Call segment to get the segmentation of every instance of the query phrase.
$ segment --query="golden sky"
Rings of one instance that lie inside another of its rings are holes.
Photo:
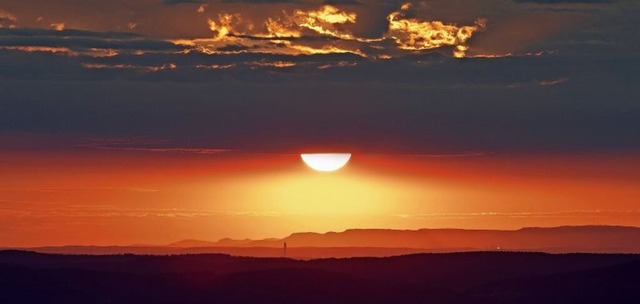
[[[304,165],[297,154],[246,154],[233,152],[148,150],[127,151],[80,150],[76,151],[3,153],[2,158],[0,225],[5,228],[0,243],[16,246],[76,244],[131,244],[142,243],[161,244],[187,238],[214,240],[225,237],[242,238],[282,237],[297,231],[339,231],[350,228],[388,228],[409,229],[443,227],[510,229],[531,226],[582,225],[586,224],[637,225],[640,214],[637,204],[640,161],[637,155],[491,155],[475,154],[453,155],[370,155],[356,152],[347,166],[336,172],[324,173],[314,171]]]

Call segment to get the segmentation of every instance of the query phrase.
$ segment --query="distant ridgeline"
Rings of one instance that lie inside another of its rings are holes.
[[[76,246],[20,248],[43,253],[99,254],[133,253],[146,254],[218,253],[241,256],[274,257],[311,258],[369,256],[387,256],[427,252],[496,251],[529,251],[555,253],[581,252],[588,253],[640,253],[640,227],[604,226],[567,226],[548,228],[524,228],[517,230],[481,230],[447,229],[396,230],[378,229],[355,229],[342,232],[314,233],[295,233],[283,239],[245,240],[224,239],[214,242],[186,240],[162,246]],[[288,249],[283,250],[286,242]]]

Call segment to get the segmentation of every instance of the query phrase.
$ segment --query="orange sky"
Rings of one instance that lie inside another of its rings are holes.
[[[187,238],[214,240],[224,237],[243,238],[281,237],[299,231],[337,231],[349,228],[402,228],[447,227],[511,229],[526,226],[546,226],[592,224],[637,225],[640,221],[638,208],[640,164],[638,155],[604,154],[576,155],[505,155],[431,156],[372,155],[356,152],[348,166],[335,173],[319,173],[307,168],[296,154],[246,154],[233,152],[218,154],[199,154],[180,152],[120,151],[76,151],[38,152],[34,150],[1,153],[0,226],[6,231],[0,235],[0,246],[21,246],[75,244],[127,244],[142,243],[161,244]]]

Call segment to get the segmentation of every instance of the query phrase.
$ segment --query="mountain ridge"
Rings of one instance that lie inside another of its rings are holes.
[[[119,254],[123,253],[148,254],[222,253],[240,256],[312,258],[372,256],[377,257],[429,252],[486,251],[521,251],[559,253],[581,252],[588,253],[640,253],[640,227],[591,225],[587,226],[527,227],[514,230],[464,229],[435,229],[429,228],[413,230],[379,229],[350,229],[340,232],[328,232],[324,233],[306,232],[293,233],[283,238],[272,238],[257,240],[237,240],[226,238],[215,241],[208,241],[189,239],[164,245],[120,246],[54,246],[23,248],[6,248],[29,250],[46,253],[92,254]],[[283,249],[286,242],[287,250]]]
[[[395,246],[384,245],[384,240],[379,239],[366,242],[324,245],[316,243],[328,240],[356,235],[360,237],[364,234],[374,235],[380,237],[414,236],[421,237],[437,234],[447,234],[455,236],[462,234],[472,234],[476,236],[484,234],[490,234],[494,237],[500,235],[514,235],[526,233],[552,233],[556,236],[560,233],[571,233],[584,234],[589,233],[606,234],[615,238],[620,233],[630,233],[640,237],[640,227],[628,226],[596,225],[588,225],[584,226],[531,227],[525,227],[513,230],[472,229],[450,228],[424,228],[412,230],[408,229],[367,229],[363,228],[349,229],[340,232],[330,231],[322,233],[316,232],[297,232],[283,238],[274,238],[254,240],[249,239],[237,240],[227,238],[216,241],[195,241],[204,242],[212,246],[230,246],[228,245],[263,247],[281,247],[285,241],[289,247],[360,247],[356,244],[362,244],[362,247],[394,247],[417,248],[434,248],[425,244],[416,247],[398,243],[392,244]],[[186,245],[191,245],[187,242],[181,241]],[[200,246],[184,246],[183,248]],[[582,235],[583,238],[590,235]],[[178,241],[169,245],[175,245]],[[335,246],[337,245],[349,245],[347,246]],[[482,245],[479,249],[486,247]],[[496,241],[501,240],[497,237]]]

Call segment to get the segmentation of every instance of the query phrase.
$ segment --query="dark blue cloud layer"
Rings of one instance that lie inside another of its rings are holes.
[[[474,59],[458,61],[442,56],[422,58],[426,63],[416,63],[414,57],[376,63],[364,61],[355,66],[321,70],[310,67],[277,68],[244,66],[222,70],[205,70],[193,68],[189,61],[200,62],[199,58],[187,58],[174,69],[143,73],[135,70],[91,70],[72,64],[79,59],[47,54],[23,54],[13,58],[12,62],[32,62],[32,66],[21,64],[2,68],[0,130],[104,136],[166,138],[179,145],[223,147],[248,151],[290,151],[309,146],[340,146],[385,153],[439,151],[571,150],[640,149],[640,103],[639,78],[632,73],[638,59],[624,59],[599,61],[554,57],[503,58],[498,60]],[[256,59],[246,54],[239,56],[212,56],[212,61],[241,63]],[[148,62],[136,62],[140,65],[154,65],[164,61],[147,58]],[[322,58],[287,58],[299,62]]]
[[[550,4],[571,3],[612,3],[615,1],[613,0],[514,0],[514,2],[519,3],[537,3]]]
[[[204,3],[204,0],[162,0],[163,3],[166,4],[172,5],[177,4],[188,3],[195,4],[199,4]]]
[[[447,49],[405,55],[386,60],[363,57],[353,54],[297,55],[244,53],[246,46],[221,50],[228,53],[208,54],[163,40],[127,33],[72,30],[56,31],[37,29],[0,29],[0,132],[58,133],[88,137],[99,136],[161,138],[180,146],[219,147],[245,151],[292,151],[311,146],[337,146],[386,153],[460,151],[577,151],[610,150],[637,151],[640,147],[640,77],[637,71],[640,61],[635,40],[627,40],[634,20],[610,17],[630,24],[613,23],[605,16],[598,20],[598,26],[608,25],[609,30],[568,33],[541,44],[541,49],[553,48],[555,52],[496,58],[451,58]],[[114,50],[118,55],[103,55],[100,50]],[[48,52],[44,47],[59,49],[57,53]],[[35,51],[24,47],[41,47]]]

